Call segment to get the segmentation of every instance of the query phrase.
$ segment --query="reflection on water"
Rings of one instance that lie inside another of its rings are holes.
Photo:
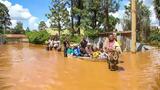
[[[29,44],[13,44],[11,45],[0,46],[0,90],[156,90],[160,89],[160,50],[154,50],[136,54],[126,53],[122,54],[120,58],[121,63],[119,65],[119,71],[113,72],[108,70],[106,62],[95,62],[87,61],[71,58],[64,58],[62,53],[55,52],[53,51],[49,52],[44,49],[44,46],[33,45]]]

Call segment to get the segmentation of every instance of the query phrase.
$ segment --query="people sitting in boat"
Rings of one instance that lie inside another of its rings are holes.
[[[83,48],[85,48],[86,47],[88,42],[87,42],[85,38],[83,38],[80,43],[80,47]]]
[[[81,56],[81,54],[80,49],[78,45],[74,45],[73,54],[73,55],[77,57],[80,56]]]
[[[97,47],[94,47],[93,50],[92,54],[92,58],[99,58],[100,54],[100,52]]]
[[[67,49],[67,56],[69,57],[73,56],[74,52],[73,49],[73,45],[69,45],[71,46]]]
[[[83,56],[87,57],[91,57],[93,52],[93,45],[92,47],[91,43],[87,43],[87,46],[85,48],[85,55]]]
[[[101,48],[100,51],[99,59],[100,59],[104,60],[108,58],[108,54]]]
[[[87,42],[85,38],[83,38],[80,43],[80,50],[83,57],[86,53],[85,49],[87,45],[88,42]]]

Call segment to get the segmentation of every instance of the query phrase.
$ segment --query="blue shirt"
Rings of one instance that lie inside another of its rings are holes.
[[[75,48],[73,51],[74,55],[79,56],[80,56],[81,52],[80,54],[80,48]]]

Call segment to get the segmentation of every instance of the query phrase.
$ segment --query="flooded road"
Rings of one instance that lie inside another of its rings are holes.
[[[129,53],[125,53],[120,56],[121,63],[119,65],[119,70],[115,72],[116,71],[109,71],[105,62],[95,62],[87,61],[71,58],[64,58],[62,53],[51,51],[49,52],[44,49],[44,46],[35,45],[27,44],[14,44],[10,45],[4,45],[0,46],[0,90],[160,90],[160,50],[154,50],[141,53],[133,54]]]

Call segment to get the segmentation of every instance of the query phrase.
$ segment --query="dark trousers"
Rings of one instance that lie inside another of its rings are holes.
[[[64,57],[67,57],[67,49],[69,48],[65,47],[64,48]]]

